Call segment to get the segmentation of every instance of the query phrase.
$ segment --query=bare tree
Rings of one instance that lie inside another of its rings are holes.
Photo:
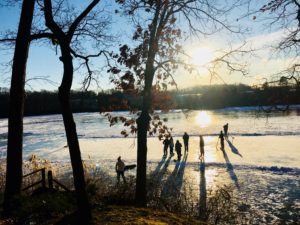
[[[14,206],[12,201],[14,197],[20,196],[22,181],[22,165],[23,135],[24,88],[26,73],[26,67],[30,42],[30,33],[32,24],[35,0],[29,0],[23,2],[17,37],[16,37],[14,57],[13,61],[10,94],[10,100],[8,126],[7,162],[5,191],[3,209],[3,216],[8,217]]]
[[[90,209],[86,193],[83,167],[81,157],[76,128],[71,109],[69,97],[73,79],[73,74],[75,69],[79,69],[85,65],[87,72],[83,82],[84,89],[88,88],[93,80],[96,80],[95,73],[91,68],[91,59],[104,54],[107,60],[109,56],[107,51],[97,49],[101,47],[106,47],[106,42],[111,38],[106,31],[109,21],[104,15],[100,18],[100,16],[103,11],[93,10],[100,0],[93,0],[77,17],[73,7],[68,4],[68,2],[63,0],[55,1],[54,7],[51,0],[37,1],[38,7],[43,10],[38,10],[34,17],[34,23],[31,30],[30,41],[42,41],[49,45],[49,39],[57,55],[59,46],[61,55],[60,59],[63,63],[64,69],[62,81],[59,90],[59,100],[61,104],[63,119],[65,127],[68,145],[70,152],[71,162],[73,170],[74,184],[77,196],[78,208],[80,213],[79,218],[82,224],[86,224],[90,217]],[[6,44],[11,45],[16,40],[14,31],[8,31],[0,41]],[[74,69],[73,58],[77,58],[80,62],[78,66]],[[92,54],[85,53],[91,51],[90,45],[93,45],[93,50],[96,49],[96,52]],[[42,24],[45,20],[46,26]]]
[[[300,66],[298,62],[299,58],[300,42],[300,2],[297,0],[282,0],[278,1],[270,0],[263,5],[260,1],[258,6],[256,1],[249,1],[251,6],[252,11],[248,14],[253,15],[253,19],[258,20],[263,24],[264,28],[268,27],[269,30],[282,32],[282,38],[277,43],[272,46],[278,55],[286,57],[286,59],[290,61],[289,66],[273,74],[269,74],[269,78],[265,77],[263,83],[257,86],[264,91],[268,92],[270,89],[277,89],[277,92],[270,91],[270,95],[268,98],[270,107],[259,107],[266,112],[270,112],[273,110],[282,110],[284,111],[289,109],[290,99],[294,94],[300,93]],[[278,107],[277,104],[281,104],[286,105],[283,107]],[[281,94],[281,90],[284,90],[284,94]]]
[[[83,223],[89,221],[91,217],[90,208],[86,192],[84,173],[81,156],[76,127],[72,113],[70,102],[70,92],[72,84],[74,70],[71,43],[73,37],[81,22],[100,1],[101,0],[93,0],[71,24],[66,31],[55,22],[53,16],[51,0],[44,0],[44,12],[46,24],[53,34],[53,38],[57,41],[60,47],[61,53],[60,59],[63,63],[64,69],[62,82],[59,88],[59,100],[61,105],[64,124],[67,137],[67,141],[69,148],[73,173],[74,183],[77,197],[78,207],[80,214],[79,218]]]
[[[278,84],[276,85],[289,85],[290,87],[299,89],[300,77],[299,71],[300,67],[297,57],[299,57],[300,49],[300,2],[297,0],[281,0],[279,1],[267,1],[267,3],[259,8],[257,13],[257,18],[259,18],[267,24],[271,29],[280,30],[284,32],[283,38],[279,42],[276,46],[274,46],[278,53],[282,53],[286,55],[286,57],[294,58],[294,62],[287,68],[273,75],[270,85]]]

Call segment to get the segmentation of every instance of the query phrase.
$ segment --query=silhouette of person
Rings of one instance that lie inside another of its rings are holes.
[[[224,132],[224,136],[227,137],[228,137],[228,123],[226,123],[223,127]]]
[[[117,162],[115,166],[115,168],[117,175],[118,185],[120,181],[120,177],[121,175],[124,182],[125,184],[126,182],[126,180],[124,175],[125,167],[125,163],[121,160],[121,156],[119,156],[117,160]]]
[[[200,159],[204,159],[204,140],[202,135],[200,135]]]
[[[174,155],[173,151],[174,147],[174,143],[173,138],[171,135],[170,142],[170,156],[172,157]]]
[[[181,152],[182,144],[178,141],[180,140],[177,140],[175,146],[175,150],[177,154],[178,161],[182,160],[181,159],[181,154],[182,156]]]
[[[223,131],[220,131],[219,140],[220,138],[221,146],[221,150],[224,150],[224,136]]]
[[[183,136],[183,137],[184,144],[185,152],[188,152],[188,145],[189,139],[189,135],[185,132]]]
[[[170,141],[168,137],[166,137],[163,142],[164,146],[163,150],[164,152],[164,156],[166,156],[167,155],[167,151],[170,144]]]

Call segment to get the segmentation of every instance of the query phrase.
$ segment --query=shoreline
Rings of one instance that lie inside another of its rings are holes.
[[[190,109],[192,108],[186,108],[180,109],[182,108],[174,109],[169,109],[169,112],[180,111],[180,112],[189,111],[241,111],[239,112],[246,111],[256,111],[262,113],[267,113],[262,110],[262,108],[266,108],[270,107],[272,108],[275,106],[280,108],[283,107],[289,106],[288,110],[294,110],[299,111],[300,109],[300,104],[296,104],[284,105],[281,104],[277,105],[261,105],[263,106],[257,105],[248,105],[228,106],[213,108],[202,108],[204,107]],[[48,113],[32,113],[24,114],[24,118],[32,117],[47,116],[61,115],[61,112],[55,112],[51,113],[47,112]],[[99,114],[103,113],[98,110],[91,110],[89,111],[83,111],[71,112],[74,114],[78,114],[95,113]],[[129,112],[128,110],[120,110],[116,111],[111,112],[116,113]],[[285,112],[277,109],[272,109],[271,113],[272,112],[276,112],[283,113]],[[2,120],[6,120],[9,118],[6,116],[0,115],[0,119]],[[162,110],[156,110],[156,112],[160,112]],[[102,114],[106,113],[108,112],[102,112],[104,113]]]

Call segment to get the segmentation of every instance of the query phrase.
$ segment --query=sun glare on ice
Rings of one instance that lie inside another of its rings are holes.
[[[201,113],[200,111],[196,117],[196,123],[202,128],[203,128],[210,124],[211,120],[211,118],[206,111],[201,111]]]

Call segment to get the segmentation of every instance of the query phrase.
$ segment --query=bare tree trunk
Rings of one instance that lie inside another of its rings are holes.
[[[12,75],[10,93],[9,115],[8,126],[7,162],[6,177],[6,181],[2,217],[8,217],[13,207],[15,207],[12,203],[13,197],[19,195],[21,191],[22,181],[22,158],[23,136],[23,122],[24,100],[24,89],[26,73],[26,67],[30,42],[30,35],[33,16],[35,0],[25,0],[23,2],[21,14],[15,48],[12,71]]]
[[[70,99],[70,91],[72,83],[73,75],[73,66],[72,57],[69,50],[67,53],[62,50],[62,61],[64,65],[64,73],[62,83],[59,89],[59,98],[62,109],[62,113],[69,150],[73,172],[73,177],[77,200],[79,214],[78,219],[80,220],[80,224],[86,224],[90,221],[91,217],[90,206],[88,200],[86,191],[86,187],[80,149],[78,139],[75,122],[73,116],[71,108]],[[65,49],[69,49],[67,46]]]
[[[99,2],[101,0],[93,0],[73,22],[70,26],[67,32],[64,32],[60,26],[54,21],[52,11],[52,4],[51,0],[44,0],[46,25],[53,33],[53,34],[58,40],[61,50],[62,55],[60,58],[63,63],[64,71],[62,82],[59,91],[59,98],[62,109],[62,113],[69,149],[73,173],[74,184],[76,192],[77,201],[79,214],[76,222],[79,224],[89,224],[91,219],[91,212],[86,191],[86,187],[80,149],[76,130],[76,126],[74,121],[70,103],[70,92],[72,84],[74,70],[70,47],[73,36],[80,23]]]
[[[141,206],[146,206],[147,200],[147,161],[147,134],[151,118],[149,112],[151,105],[151,93],[152,83],[154,75],[153,64],[150,59],[150,64],[146,70],[145,75],[147,78],[145,81],[144,95],[143,99],[142,112],[140,116],[137,120],[138,135],[137,138],[138,143],[137,150],[137,168],[136,189],[136,203]]]
[[[147,133],[149,125],[150,119],[151,119],[148,112],[143,110],[140,116],[137,120],[137,125],[138,131],[137,138],[138,144],[137,149],[138,147],[137,154],[137,167],[136,188],[136,203],[141,206],[146,206],[147,198],[147,187],[146,183],[147,165]]]

